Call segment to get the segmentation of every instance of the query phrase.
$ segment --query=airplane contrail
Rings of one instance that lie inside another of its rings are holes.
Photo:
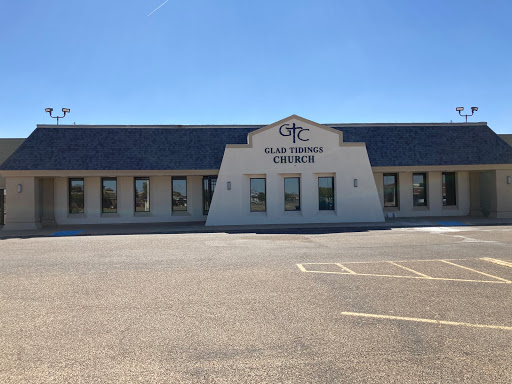
[[[146,16],[150,16],[152,14],[168,2],[170,0],[167,0],[159,6],[150,13]]]

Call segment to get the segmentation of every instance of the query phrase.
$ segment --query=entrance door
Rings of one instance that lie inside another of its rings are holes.
[[[203,214],[206,215],[208,214],[211,204],[211,203],[217,180],[217,176],[204,176],[203,179]]]
[[[4,189],[0,189],[0,225],[4,225],[5,223],[5,204]]]

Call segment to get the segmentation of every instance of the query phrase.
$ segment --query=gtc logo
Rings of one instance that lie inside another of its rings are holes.
[[[293,138],[293,143],[296,143],[296,138],[302,141],[309,141],[309,139],[305,139],[301,137],[301,134],[305,131],[309,131],[309,129],[295,126],[295,122],[291,128],[289,124],[283,124],[279,129],[279,133],[283,136],[292,136]],[[283,131],[284,128],[284,133]]]

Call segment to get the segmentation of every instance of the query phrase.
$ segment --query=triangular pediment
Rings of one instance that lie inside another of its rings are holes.
[[[301,129],[310,130],[313,128],[327,131],[339,136],[339,144],[343,144],[343,133],[333,128],[320,124],[297,115],[294,114],[271,124],[256,130],[248,134],[248,145],[252,147],[252,140],[254,136],[258,135],[270,130],[277,129],[281,132],[282,135],[300,135]],[[307,128],[303,128],[302,125],[307,126]]]

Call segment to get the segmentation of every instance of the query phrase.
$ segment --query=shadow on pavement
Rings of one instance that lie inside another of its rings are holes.
[[[418,218],[403,220],[389,220],[381,224],[364,223],[350,224],[305,224],[246,226],[205,227],[204,222],[174,223],[115,224],[77,225],[46,227],[38,230],[22,231],[3,231],[0,225],[0,240],[13,239],[25,239],[55,237],[83,236],[147,235],[212,233],[243,234],[273,234],[296,235],[313,235],[378,231],[386,231],[396,228],[411,228],[453,226],[457,223],[464,227],[481,226],[503,226],[512,224],[512,220],[479,220],[468,222],[443,221],[432,218]]]
[[[88,228],[88,226],[73,226],[72,227],[63,226],[51,228],[44,228],[38,231],[15,232],[9,233],[0,231],[0,240],[15,239],[52,238],[91,236],[142,235],[183,234],[217,233],[236,234],[272,234],[295,235],[312,235],[377,231],[390,230],[390,226],[381,226],[377,225],[360,227],[356,226],[302,227],[287,227],[257,228],[253,227],[249,228],[242,227],[238,228],[215,228],[199,226],[152,225],[145,224],[136,229],[131,225],[124,227],[121,225],[116,225],[109,228]]]

